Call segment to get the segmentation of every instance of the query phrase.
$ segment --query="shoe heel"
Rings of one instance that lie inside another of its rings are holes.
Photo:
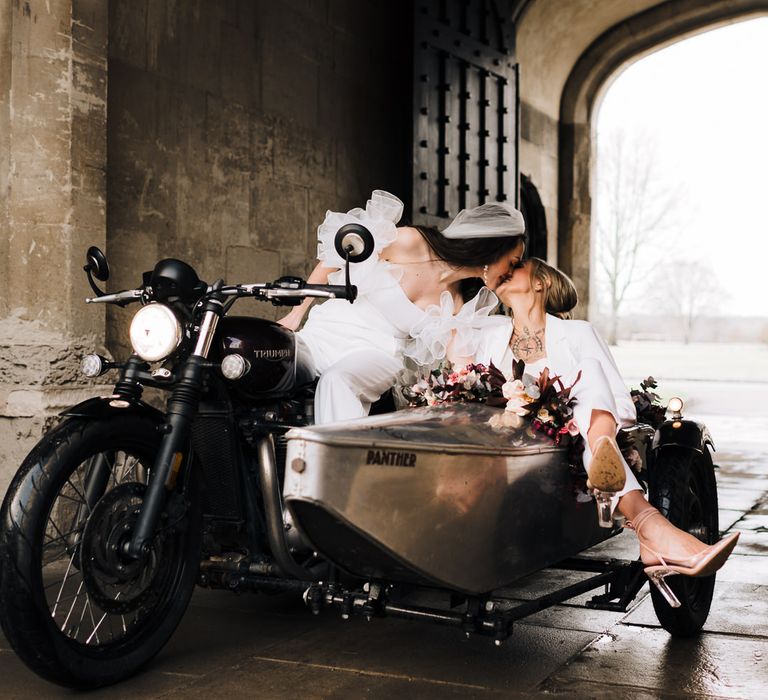
[[[678,608],[682,605],[674,592],[665,580],[665,577],[675,574],[677,572],[666,570],[657,570],[650,573],[646,572],[650,580],[657,588],[668,604],[673,608]]]
[[[599,526],[603,528],[614,528],[614,519],[612,511],[612,502],[613,492],[595,490],[592,491],[596,501],[598,520]]]

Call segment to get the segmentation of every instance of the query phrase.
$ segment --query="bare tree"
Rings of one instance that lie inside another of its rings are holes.
[[[598,286],[598,305],[608,311],[609,327],[607,331],[608,343],[616,344],[619,314],[633,289],[644,275],[641,251],[660,245],[659,241],[663,233],[671,227],[680,187],[670,187],[658,174],[659,150],[650,136],[617,131],[599,134],[598,141],[595,260]],[[644,256],[648,263],[652,256]]]
[[[703,317],[713,317],[717,315],[720,305],[728,298],[728,294],[723,288],[711,267],[707,263],[694,259],[680,259],[664,262],[648,280],[647,299],[654,313],[670,315],[679,321],[683,343],[688,344],[692,337],[696,321]]]

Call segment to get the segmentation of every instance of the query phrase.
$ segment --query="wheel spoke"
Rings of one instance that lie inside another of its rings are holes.
[[[85,506],[89,511],[91,510],[88,505],[87,500],[84,494],[79,491],[72,483],[70,479],[67,479],[67,482],[73,490],[79,496],[81,504]]]
[[[73,601],[68,612],[63,624],[62,623],[61,631],[64,632],[79,597],[84,584],[84,581],[81,580],[80,585],[79,585]],[[82,621],[82,614],[80,619]],[[78,631],[79,629],[79,622],[78,624]]]
[[[123,483],[128,480],[128,477],[135,473],[137,467],[139,463],[139,459],[136,457],[132,457],[132,463],[130,469],[126,469],[125,464],[123,468],[124,469],[123,474],[120,480],[120,483]]]
[[[61,583],[54,608],[52,612],[52,616],[55,616],[59,602],[60,602],[64,587],[68,579],[76,553],[73,552],[72,556],[70,558],[64,578]]]
[[[96,637],[97,644],[99,641],[97,633],[99,628],[108,616],[106,611],[102,616],[97,624],[95,624],[94,628],[90,636],[86,640],[85,644],[89,644],[95,635]],[[119,591],[115,597],[115,600],[119,599],[120,593]],[[91,613],[91,618],[93,621],[93,616]]]

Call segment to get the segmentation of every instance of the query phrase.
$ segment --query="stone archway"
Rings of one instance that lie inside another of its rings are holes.
[[[607,30],[590,45],[573,67],[563,89],[559,119],[558,253],[558,265],[573,278],[583,303],[582,309],[589,308],[590,241],[592,204],[591,199],[594,164],[592,119],[603,93],[623,67],[658,49],[687,37],[730,23],[768,14],[768,0],[715,0],[705,3],[695,0],[671,0],[627,19]]]

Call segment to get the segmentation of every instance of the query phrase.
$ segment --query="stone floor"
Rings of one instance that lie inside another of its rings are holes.
[[[395,620],[343,620],[328,611],[314,618],[297,600],[284,596],[251,596],[198,590],[189,611],[171,642],[142,674],[116,687],[89,694],[88,698],[289,698],[468,698],[557,696],[579,698],[768,698],[768,447],[751,432],[728,432],[717,415],[706,420],[727,437],[717,456],[722,528],[741,531],[739,547],[718,576],[712,610],[702,635],[692,639],[673,639],[658,625],[646,587],[628,613],[592,611],[577,605],[589,596],[543,611],[518,624],[512,637],[499,649],[483,638],[464,640],[457,630]],[[67,698],[75,694],[42,682],[21,664],[0,636],[0,698]],[[562,580],[562,572],[546,571],[516,584],[515,597],[524,599]],[[631,533],[622,534],[593,554],[609,551],[622,558],[637,555]]]

